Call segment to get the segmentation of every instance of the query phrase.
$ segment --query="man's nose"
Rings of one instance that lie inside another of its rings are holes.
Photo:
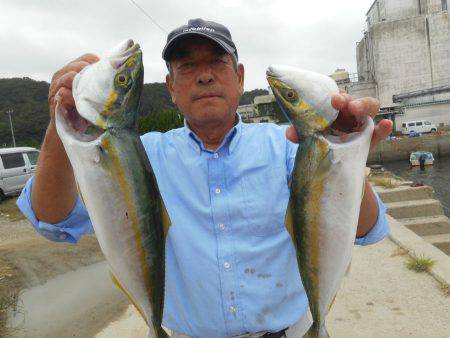
[[[197,82],[200,84],[206,84],[214,82],[214,75],[211,66],[208,64],[204,64],[199,67],[197,78]]]

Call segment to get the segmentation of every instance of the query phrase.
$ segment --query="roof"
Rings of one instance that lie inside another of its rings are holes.
[[[275,96],[271,94],[267,95],[257,96],[254,98],[254,103],[255,105],[259,104],[262,104],[274,102],[276,101]]]
[[[22,152],[39,151],[35,148],[29,147],[17,147],[13,148],[0,148],[0,154],[6,154]]]

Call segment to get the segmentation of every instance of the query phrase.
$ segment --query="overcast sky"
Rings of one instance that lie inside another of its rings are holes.
[[[272,63],[297,66],[329,75],[339,66],[356,73],[356,42],[360,40],[366,26],[365,15],[374,0],[349,0],[345,1],[325,0],[304,1],[300,0],[192,0],[133,0],[139,5],[167,32],[178,26],[186,23],[188,19],[198,17],[223,23],[229,28],[238,50],[240,59],[246,69],[246,90],[257,88],[266,88],[265,69]],[[166,73],[165,65],[161,58],[161,53],[167,34],[156,25],[128,0],[0,0],[0,78],[11,77],[28,77],[38,80],[50,81],[52,74],[67,62],[86,52],[92,52],[100,55],[124,39],[131,38],[140,43],[143,51],[145,70],[145,82],[162,82]]]

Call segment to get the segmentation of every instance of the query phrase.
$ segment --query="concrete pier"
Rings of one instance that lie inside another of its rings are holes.
[[[387,209],[387,213],[395,219],[402,225],[411,230],[426,241],[450,256],[450,219],[445,216],[442,206],[439,200],[435,199],[433,190],[430,186],[413,187],[406,185],[402,185],[396,188],[388,189],[380,187],[375,187],[375,189],[384,203]]]
[[[368,162],[369,165],[379,163],[402,160],[409,160],[410,153],[414,151],[431,151],[435,157],[440,158],[438,157],[450,156],[450,134],[441,135],[433,134],[428,135],[423,135],[419,137],[404,137],[387,141],[385,140],[379,143],[376,149],[372,151],[369,157]]]

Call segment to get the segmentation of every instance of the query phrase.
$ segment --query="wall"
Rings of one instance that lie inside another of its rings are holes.
[[[449,11],[437,13],[428,17],[428,23],[430,39],[431,53],[431,62],[433,69],[433,86],[450,85],[450,28]]]
[[[373,57],[371,53],[370,45],[371,41],[369,37],[369,33],[365,31],[363,39],[359,42],[357,44],[356,57],[357,55],[357,67],[358,77],[363,81],[373,81]]]
[[[437,104],[429,105],[414,107],[405,107],[405,115],[396,115],[395,122],[396,120],[396,131],[401,131],[403,121],[404,122],[418,120],[427,120],[435,124],[439,127],[442,127],[441,124],[450,125],[450,103],[446,103],[444,104]]]
[[[384,21],[388,21],[399,20],[416,16],[420,15],[421,11],[419,7],[419,0],[377,0],[367,14],[367,20],[368,26]]]
[[[389,141],[382,141],[370,155],[368,161],[368,165],[372,164],[400,160],[409,160],[409,156],[411,152],[420,150],[431,151],[434,155],[436,157],[450,156],[450,134],[441,136],[431,135],[412,138],[404,137],[406,138],[397,139]]]
[[[371,82],[355,82],[357,83],[352,83],[348,85],[345,85],[343,89],[345,90],[351,95],[355,98],[372,97],[377,97],[376,88],[376,87],[375,83]]]
[[[431,69],[429,58],[428,46],[426,36],[426,29],[424,16],[399,21],[385,22],[373,25],[370,30],[372,36],[375,71],[375,80],[378,85],[378,91],[379,97],[382,107],[390,106],[394,106],[392,99],[393,95],[431,87]]]
[[[427,4],[427,13],[429,14],[436,13],[442,11],[442,4],[441,0],[424,0]]]
[[[361,41],[357,45],[357,60],[359,77],[363,80],[374,81],[376,92],[382,107],[390,107],[398,105],[392,102],[392,95],[446,85],[450,85],[450,23],[448,11],[442,11],[441,0],[377,0],[366,16],[371,22]],[[450,93],[436,95],[433,99],[440,100],[450,99]],[[421,15],[419,13],[433,13]],[[387,21],[380,21],[383,17]]]

